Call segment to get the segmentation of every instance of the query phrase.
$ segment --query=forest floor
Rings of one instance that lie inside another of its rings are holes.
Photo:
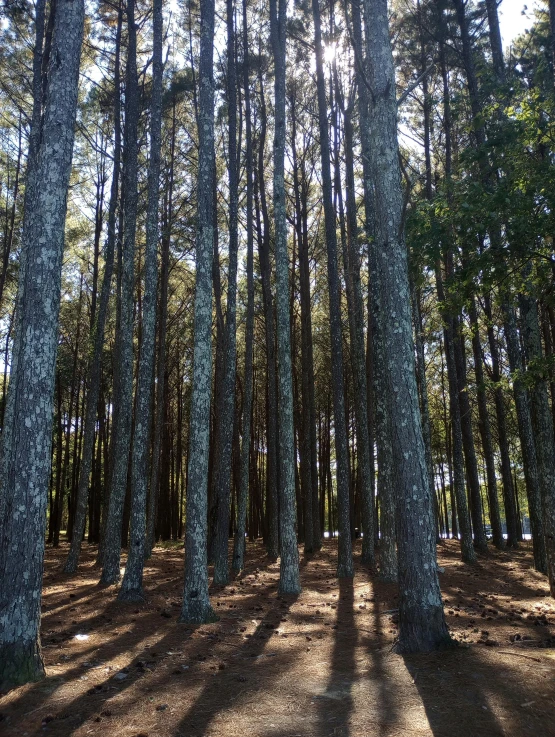
[[[195,628],[179,624],[183,564],[182,549],[157,547],[145,570],[146,604],[122,604],[115,600],[115,587],[99,587],[94,548],[86,545],[79,574],[67,578],[59,570],[68,549],[47,549],[43,601],[42,639],[47,678],[16,690],[0,698],[0,733],[6,737],[25,737],[33,735],[112,737],[370,737],[418,736],[449,737],[555,737],[555,602],[549,598],[546,579],[532,569],[530,545],[510,554],[493,552],[472,568],[459,562],[457,543],[448,540],[439,546],[440,578],[448,623],[454,637],[466,644],[456,650],[429,655],[402,657],[391,651],[396,635],[396,586],[379,583],[358,567],[354,581],[335,579],[336,545],[328,540],[319,554],[302,562],[302,594],[295,599],[277,597],[278,565],[268,563],[260,544],[248,546],[247,569],[227,587],[210,591],[220,622]]]

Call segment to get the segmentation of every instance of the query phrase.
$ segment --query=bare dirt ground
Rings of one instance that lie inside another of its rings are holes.
[[[555,603],[549,596],[545,578],[533,570],[529,546],[513,553],[492,553],[472,568],[459,563],[457,544],[451,540],[440,545],[441,582],[448,622],[454,636],[467,646],[434,655],[402,657],[391,652],[396,634],[396,587],[378,582],[358,567],[354,581],[335,580],[336,545],[329,541],[315,558],[302,561],[303,592],[296,600],[277,597],[278,564],[268,564],[261,545],[248,545],[248,567],[230,586],[210,592],[221,621],[197,628],[179,624],[183,563],[181,550],[157,548],[145,571],[146,604],[119,604],[115,599],[115,587],[98,587],[98,571],[94,567],[95,548],[86,546],[79,574],[68,578],[59,571],[67,549],[47,549],[43,605],[42,638],[47,679],[16,690],[0,698],[0,735],[22,737],[34,735],[112,737],[329,737],[429,737],[555,737]]]

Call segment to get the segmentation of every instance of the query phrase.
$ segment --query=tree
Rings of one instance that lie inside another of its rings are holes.
[[[19,310],[7,410],[2,436],[2,487],[0,497],[0,622],[0,689],[39,679],[44,675],[40,646],[39,627],[46,510],[50,472],[53,402],[65,217],[73,148],[79,66],[84,20],[84,3],[59,0],[56,6],[40,132],[33,131],[36,143],[29,166],[23,236],[24,265],[20,272],[18,305]]]
[[[90,477],[93,463],[95,428],[100,393],[101,373],[101,360],[105,337],[105,331],[112,281],[116,236],[116,221],[118,201],[121,154],[120,109],[120,56],[122,17],[121,4],[118,13],[115,43],[114,71],[114,144],[113,165],[108,218],[104,271],[99,303],[90,337],[91,350],[87,372],[86,397],[86,408],[82,459],[80,468],[70,549],[64,568],[65,573],[70,574],[76,572],[85,528]]]
[[[436,560],[433,514],[421,426],[415,373],[407,261],[402,224],[402,195],[400,181],[397,134],[397,106],[393,60],[389,37],[387,6],[386,0],[367,0],[363,3],[369,70],[368,81],[372,91],[369,120],[372,149],[372,168],[375,197],[376,239],[379,256],[379,317],[384,344],[384,373],[391,422],[396,431],[391,435],[397,494],[397,533],[399,564],[399,632],[398,651],[403,652],[426,651],[445,646],[449,641],[440,592]]]
[[[117,359],[117,378],[114,395],[115,413],[112,452],[112,463],[103,547],[101,583],[112,584],[120,579],[120,559],[122,532],[123,509],[127,483],[132,427],[133,363],[133,312],[136,226],[138,203],[138,138],[139,94],[137,70],[137,47],[134,0],[127,0],[126,11],[128,39],[126,66],[125,120],[123,159],[122,192],[124,222],[120,278],[121,284]]]
[[[142,578],[146,539],[146,513],[149,463],[148,465],[152,416],[153,381],[155,354],[156,306],[158,271],[157,253],[158,249],[158,219],[159,201],[163,80],[163,61],[162,57],[163,33],[162,0],[153,0],[153,67],[150,127],[150,155],[148,179],[148,196],[146,234],[145,275],[142,328],[137,384],[137,396],[132,451],[131,480],[132,488],[130,544],[127,565],[119,596],[123,600],[134,601],[143,599]]]
[[[326,239],[330,321],[334,422],[334,431],[337,471],[338,518],[339,528],[338,577],[352,577],[354,573],[353,569],[350,527],[349,490],[349,467],[346,426],[345,421],[342,335],[337,250],[336,220],[333,206],[326,96],[323,63],[323,50],[319,4],[318,0],[313,0],[312,5],[315,34],[315,41],[318,113],[321,155],[322,187]]]
[[[279,589],[281,594],[296,594],[300,593],[299,562],[295,528],[295,473],[291,347],[289,300],[289,286],[284,168],[286,125],[285,111],[286,37],[286,0],[270,0],[270,29],[275,73],[273,184],[276,268],[276,302],[277,324],[279,422],[278,420],[280,505],[279,512],[280,552],[280,578]]]
[[[213,197],[214,165],[214,86],[213,63],[214,25],[215,11],[214,0],[201,0],[200,8],[201,16],[199,74],[199,104],[198,125],[199,153],[197,187],[197,217],[196,272],[195,291],[193,380],[189,442],[188,490],[186,499],[185,562],[184,594],[180,622],[202,623],[216,620],[208,596],[207,548],[207,497],[212,355],[211,342],[212,308],[212,280],[211,275],[214,238]]]

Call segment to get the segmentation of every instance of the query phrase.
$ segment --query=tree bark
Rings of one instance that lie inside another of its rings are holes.
[[[247,0],[242,1],[243,24],[243,78],[245,109],[246,137],[246,220],[247,242],[247,310],[245,334],[245,369],[242,432],[240,455],[240,467],[237,509],[237,525],[234,541],[232,568],[236,572],[242,570],[244,563],[247,506],[251,466],[250,462],[253,396],[253,355],[254,333],[254,283],[253,242],[254,238],[253,207],[253,162],[252,129],[249,74],[250,68],[248,42],[247,9]]]
[[[0,690],[42,678],[44,671],[40,650],[39,626],[46,513],[51,462],[52,422],[65,217],[73,148],[78,86],[78,78],[84,19],[84,4],[78,0],[58,0],[53,32],[43,116],[40,131],[34,130],[31,137],[36,136],[32,176],[36,184],[26,197],[22,240],[25,266],[19,277],[23,280],[18,292],[19,316],[14,348],[13,373],[8,392],[8,404],[2,436],[2,472],[0,502]]]
[[[399,564],[399,638],[397,649],[401,652],[429,651],[448,644],[450,640],[445,622],[437,572],[433,512],[421,425],[415,371],[406,247],[402,230],[402,201],[397,134],[397,107],[393,58],[390,43],[386,0],[363,0],[366,31],[366,46],[369,63],[369,83],[372,89],[372,98],[369,116],[376,220],[376,240],[379,263],[379,319],[384,343],[384,370],[392,432],[392,444],[397,494],[397,533]]]
[[[89,484],[94,448],[94,438],[100,388],[102,363],[101,358],[104,345],[105,327],[112,282],[116,236],[116,221],[121,150],[120,117],[120,58],[122,10],[119,6],[115,45],[114,74],[114,146],[113,165],[107,231],[104,272],[99,303],[90,337],[90,351],[86,382],[86,406],[84,422],[83,451],[80,467],[70,548],[63,570],[68,574],[76,573],[83,536],[85,529]]]
[[[327,265],[331,351],[334,430],[339,535],[337,577],[350,577],[354,575],[350,526],[349,465],[345,411],[342,335],[339,280],[337,258],[337,246],[336,219],[333,205],[327,106],[323,62],[323,50],[319,0],[312,0],[312,7],[315,35],[317,96],[321,159],[322,195],[324,212],[327,255]]]
[[[501,525],[494,452],[489,415],[487,405],[487,399],[478,321],[475,302],[472,297],[469,309],[469,314],[472,333],[472,339],[474,370],[477,388],[477,399],[479,419],[479,429],[486,468],[487,489],[489,506],[489,514],[492,531],[493,546],[502,550],[505,546]]]
[[[358,232],[353,154],[354,144],[354,136],[352,115],[354,106],[351,102],[344,110],[345,141],[344,145],[345,155],[347,214],[347,249],[345,261],[345,277],[347,289],[351,343],[351,354],[355,399],[354,404],[356,428],[358,469],[360,476],[361,516],[363,534],[361,559],[364,564],[373,566],[375,562],[374,549],[374,501],[372,449],[370,443],[370,438],[367,403],[358,399],[368,397],[364,341],[364,308],[362,295],[360,271],[360,255],[358,249]]]
[[[459,400],[459,386],[454,345],[454,317],[444,308],[442,316],[444,332],[445,358],[447,369],[451,426],[453,467],[453,480],[452,487],[456,504],[458,528],[460,535],[462,560],[467,563],[472,564],[476,562],[476,554],[473,546],[471,525],[465,489],[463,442],[461,423],[461,410]],[[446,299],[439,264],[436,269],[436,285],[439,302],[445,305]]]
[[[162,0],[153,0],[153,64],[150,127],[150,157],[148,175],[148,194],[146,226],[145,280],[142,315],[142,327],[137,384],[137,395],[132,453],[131,478],[131,510],[129,547],[127,564],[119,596],[119,600],[134,601],[143,600],[142,582],[145,552],[146,516],[150,443],[152,424],[152,403],[156,332],[156,308],[158,269],[157,257],[158,245],[158,213],[159,207],[163,78],[163,61],[162,57],[163,31]]]
[[[539,322],[536,301],[531,295],[521,294],[519,299],[521,311],[523,343],[528,357],[528,371],[532,372],[533,384],[530,394],[536,451],[540,474],[547,570],[551,595],[555,598],[555,439],[552,416],[549,403],[546,379],[540,366],[543,357]]]
[[[122,533],[123,510],[127,486],[132,425],[133,403],[133,334],[134,268],[138,191],[138,136],[139,94],[137,70],[137,47],[134,0],[127,0],[126,11],[128,38],[126,66],[125,118],[122,183],[124,216],[121,277],[120,322],[118,335],[117,366],[118,380],[113,403],[117,406],[113,429],[113,455],[103,551],[101,584],[112,584],[119,580]]]
[[[274,161],[273,184],[275,236],[278,367],[278,386],[279,408],[278,418],[279,456],[279,520],[280,542],[280,572],[279,591],[283,594],[296,594],[300,593],[299,559],[295,527],[295,512],[294,441],[291,342],[289,305],[289,285],[284,165],[286,126],[285,102],[286,62],[286,0],[270,0],[270,30],[275,72],[274,129]]]
[[[215,487],[217,499],[217,512],[214,545],[214,585],[226,585],[229,579],[228,564],[228,548],[231,484],[231,471],[235,414],[236,354],[236,308],[238,241],[238,190],[237,135],[237,79],[235,49],[234,9],[233,0],[226,0],[227,16],[227,95],[228,129],[229,226],[228,275],[223,363],[222,391],[218,431]]]
[[[185,563],[184,592],[180,621],[190,623],[215,622],[216,616],[209,601],[207,561],[207,497],[212,359],[212,262],[214,238],[213,197],[214,165],[214,93],[213,54],[215,11],[214,0],[201,0],[200,7],[201,17],[199,73],[199,112],[198,125],[199,147],[199,165],[197,187],[198,230],[196,252],[196,280],[195,291],[193,376],[189,438],[188,485],[186,501]]]

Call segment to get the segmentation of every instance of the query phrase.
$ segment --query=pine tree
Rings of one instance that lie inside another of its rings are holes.
[[[39,628],[47,498],[50,476],[53,402],[67,194],[71,170],[77,102],[78,77],[84,21],[84,4],[78,1],[57,0],[40,130],[33,129],[31,137],[35,142],[27,178],[30,189],[26,197],[23,231],[24,266],[20,273],[18,305],[19,309],[7,409],[2,436],[2,484],[0,498],[0,690],[41,678],[44,672],[40,649]]]

